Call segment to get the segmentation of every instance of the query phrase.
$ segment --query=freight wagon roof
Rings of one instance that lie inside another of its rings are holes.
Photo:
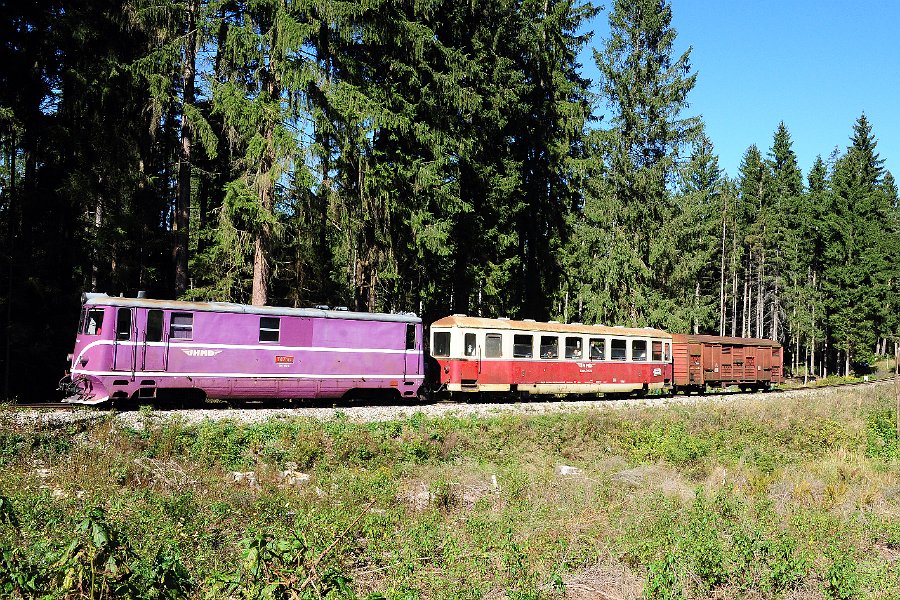
[[[709,335],[677,334],[672,334],[673,341],[677,343],[696,343],[745,346],[771,347],[776,348],[782,345],[778,342],[770,339],[730,337]]]
[[[568,333],[593,335],[616,335],[671,338],[670,334],[664,331],[652,328],[629,328],[613,326],[557,323],[488,318],[455,315],[442,318],[432,323],[432,327],[453,327],[487,329],[541,331],[559,333]]]
[[[100,294],[87,294],[84,306],[100,306],[132,307],[202,312],[253,314],[272,316],[284,316],[388,322],[421,323],[421,318],[411,313],[400,313],[396,314],[359,312],[338,310],[328,310],[309,308],[297,308],[266,306],[255,306],[222,302],[192,302],[169,300],[117,297]]]

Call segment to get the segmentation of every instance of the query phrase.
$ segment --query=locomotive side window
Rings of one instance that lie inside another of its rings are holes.
[[[103,309],[90,309],[87,313],[85,320],[83,333],[87,335],[100,335],[102,326],[103,315],[104,313]]]
[[[632,340],[632,360],[639,361],[647,361],[647,344],[646,340]]]
[[[671,359],[670,343],[666,342],[665,344],[664,342],[664,355],[663,360],[669,362]]]
[[[520,335],[514,335],[513,342],[513,358],[533,358],[533,335]]]
[[[465,356],[475,356],[476,348],[476,337],[474,333],[466,333],[464,338],[465,352]]]
[[[193,339],[193,313],[172,313],[170,324],[170,335],[171,339],[189,340]]]
[[[589,340],[590,348],[590,360],[605,360],[605,338],[592,338]]]
[[[652,361],[662,361],[663,357],[662,342],[660,341],[652,341]]]
[[[582,339],[579,337],[565,337],[565,357],[571,359],[578,359],[582,358]]]
[[[80,334],[84,331],[84,327],[87,315],[87,311],[86,309],[81,312],[79,319],[78,327],[76,331],[76,335]]]
[[[416,332],[414,324],[407,324],[406,329],[406,349],[411,350],[415,349],[416,336],[415,335]]]
[[[259,342],[279,342],[280,336],[280,319],[276,317],[260,317],[260,323]]]
[[[450,332],[434,332],[433,334],[432,355],[438,357],[448,357],[450,354]]]
[[[546,359],[556,359],[559,355],[559,338],[555,336],[541,336],[540,341],[540,357]]]
[[[502,349],[501,344],[502,338],[500,334],[487,334],[485,342],[485,356],[488,358],[498,358],[502,356]]]
[[[121,308],[117,310],[116,331],[116,339],[120,341],[127,341],[131,338],[132,313],[131,309],[125,308]]]
[[[157,342],[162,341],[163,331],[163,310],[153,309],[148,312],[146,339],[147,342]]]
[[[610,360],[616,360],[623,361],[627,360],[627,340],[612,337],[610,347]]]

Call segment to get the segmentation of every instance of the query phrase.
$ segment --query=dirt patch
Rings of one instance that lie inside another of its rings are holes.
[[[666,496],[679,498],[684,501],[688,501],[694,497],[694,490],[679,474],[668,469],[661,465],[642,465],[634,468],[613,473],[609,478],[612,483],[631,488],[640,489],[657,489],[663,492]]]
[[[563,577],[564,591],[564,597],[571,600],[627,600],[640,598],[643,593],[644,581],[626,565],[618,563],[600,563],[577,571]]]

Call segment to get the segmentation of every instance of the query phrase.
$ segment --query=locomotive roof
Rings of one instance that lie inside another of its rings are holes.
[[[681,343],[694,343],[717,344],[747,346],[770,347],[778,348],[782,345],[778,342],[770,339],[756,338],[747,338],[706,335],[682,334],[673,334],[674,341]]]
[[[207,312],[253,314],[277,316],[311,317],[337,319],[390,322],[421,323],[421,318],[411,313],[375,313],[309,308],[299,308],[264,306],[256,306],[224,302],[197,302],[108,296],[104,294],[85,294],[84,306],[92,306],[96,305]]]
[[[562,333],[635,336],[669,338],[672,336],[667,332],[652,328],[628,328],[615,326],[556,323],[503,319],[495,319],[457,315],[442,318],[432,324],[433,327],[454,327],[488,329],[540,331]]]

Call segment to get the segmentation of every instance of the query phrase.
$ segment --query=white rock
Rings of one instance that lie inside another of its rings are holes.
[[[563,465],[558,465],[555,470],[556,474],[559,476],[567,476],[582,475],[582,469],[573,466]]]
[[[277,478],[282,485],[291,486],[301,486],[307,484],[311,479],[311,475],[293,470],[290,469],[282,471],[278,471]]]
[[[243,472],[233,471],[226,476],[226,481],[237,483],[245,483],[252,487],[257,487],[257,477],[254,471]]]

